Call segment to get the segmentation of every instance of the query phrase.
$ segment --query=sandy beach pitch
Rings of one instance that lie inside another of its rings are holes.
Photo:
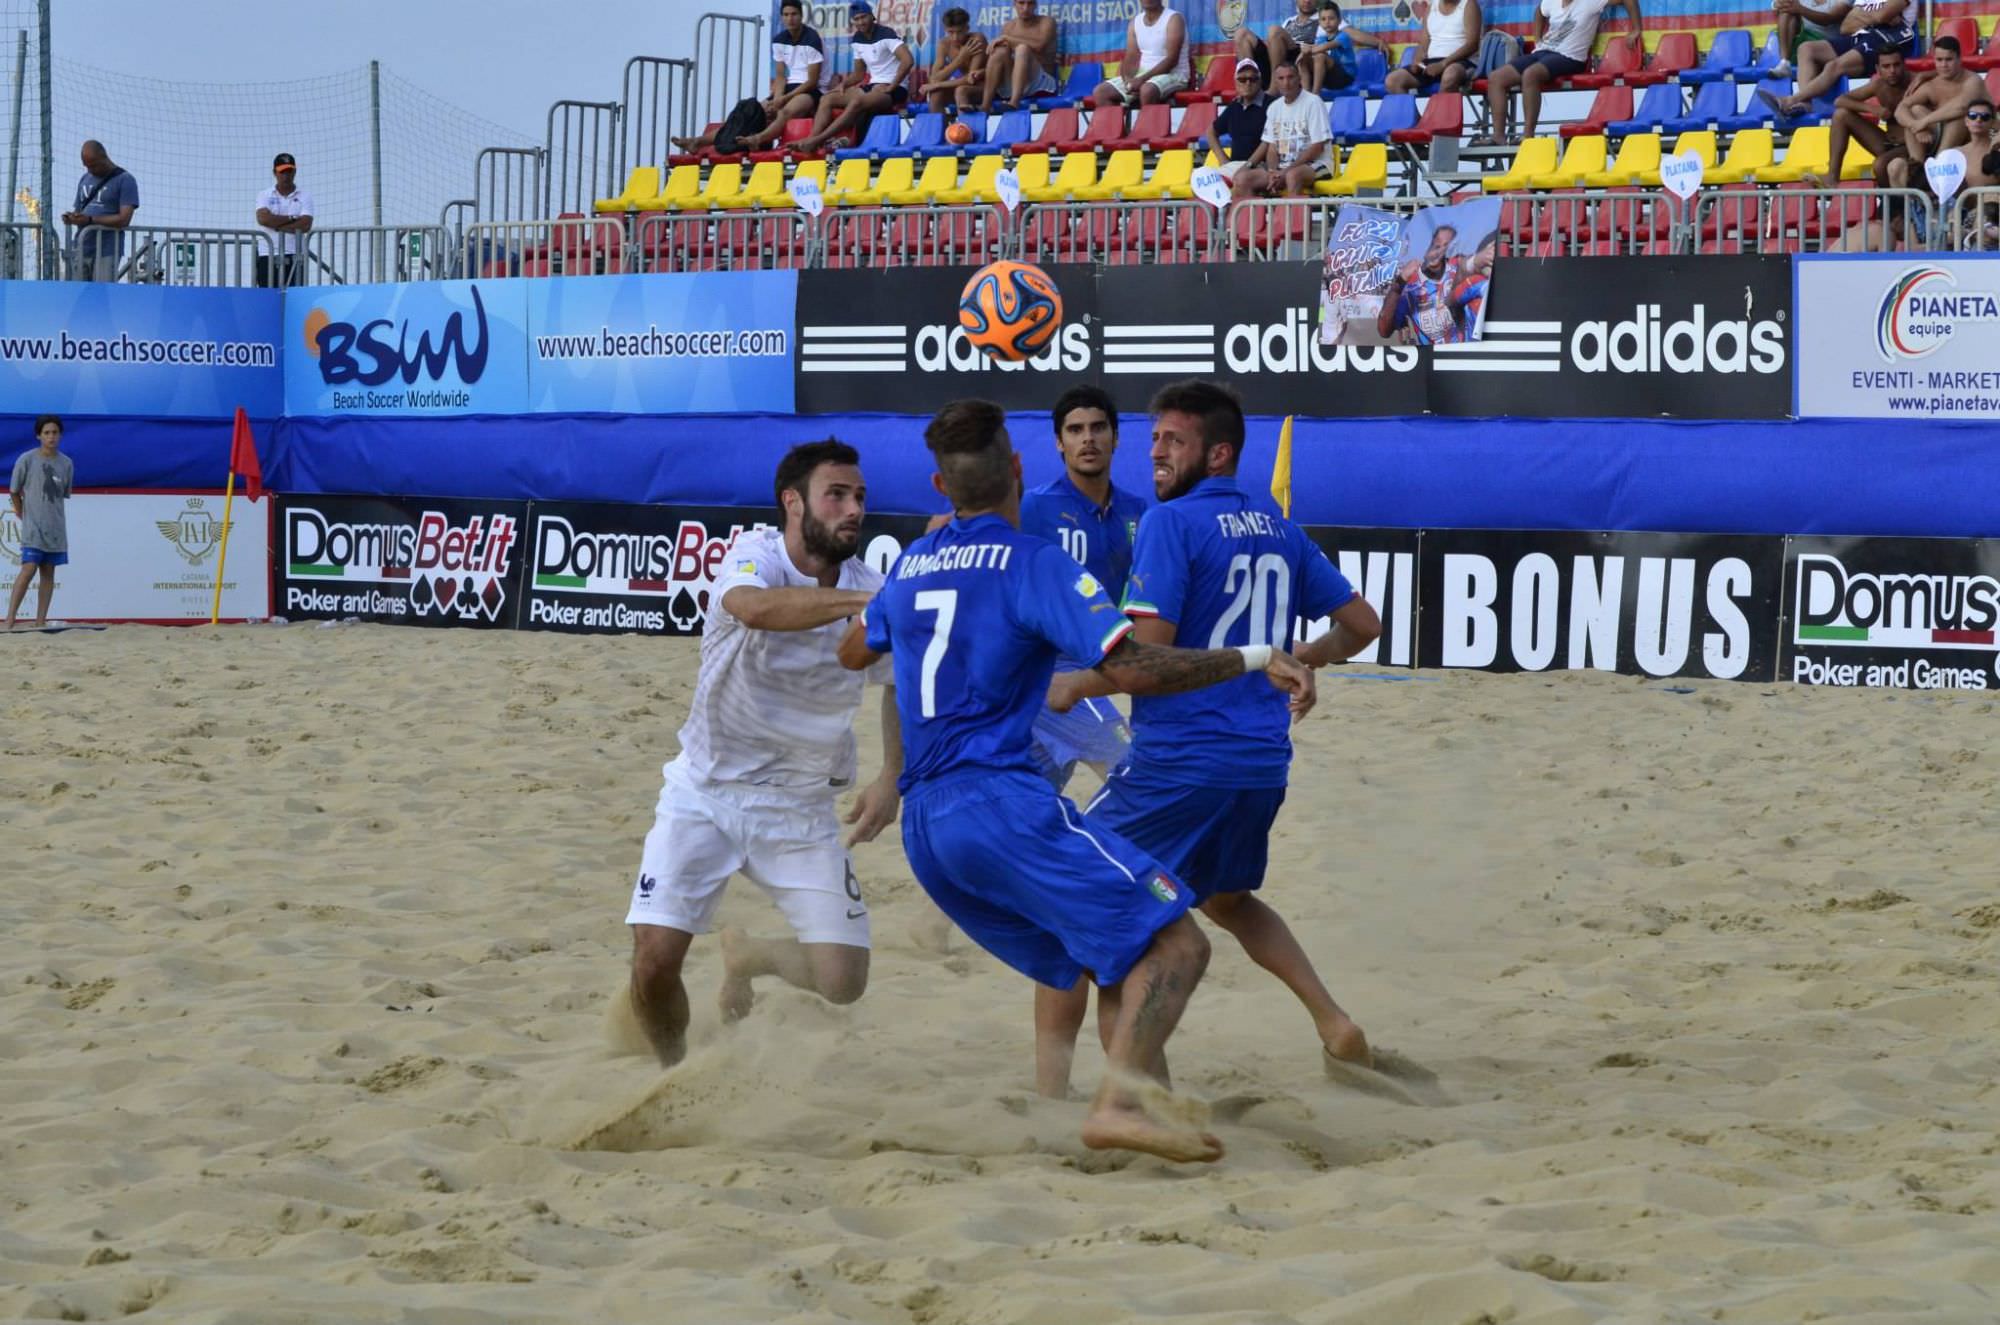
[[[674,1074],[604,1050],[605,1003],[622,979],[626,892],[694,675],[694,642],[301,626],[30,635],[0,645],[0,1318],[222,1322],[584,1321],[992,1323],[1199,1322],[1990,1322],[2000,1318],[2000,993],[1999,715],[1988,696],[1653,682],[1593,674],[1345,679],[1323,672],[1321,709],[1305,725],[1267,889],[1373,1039],[1438,1073],[1437,1092],[1411,1103],[1326,1080],[1305,1015],[1226,938],[1171,1050],[1179,1085],[1209,1102],[1229,1157],[1199,1172],[1087,1151],[1074,1139],[1083,1109],[1032,1096],[1028,985],[967,945],[931,952],[913,934],[924,910],[894,834],[857,852],[878,935],[872,990],[849,1010],[767,986],[742,1027],[717,1026],[713,942],[692,959],[696,1051]],[[739,882],[724,917],[775,934],[776,912]],[[872,702],[863,724],[864,773],[877,759]]]

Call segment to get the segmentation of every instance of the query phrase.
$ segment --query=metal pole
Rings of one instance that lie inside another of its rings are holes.
[[[53,147],[52,140],[53,118],[51,36],[52,28],[52,0],[39,0],[39,41],[38,62],[41,153],[41,218],[45,236],[55,235],[55,217],[60,214],[54,200]],[[53,275],[51,269],[59,245],[46,241],[42,246],[43,276]]]
[[[28,34],[23,28],[17,35],[17,56],[15,69],[13,111],[6,193],[5,221],[9,226],[14,222],[24,107]]]
[[[372,224],[378,227],[383,224],[380,69],[379,61],[371,60],[369,66],[370,122]]]

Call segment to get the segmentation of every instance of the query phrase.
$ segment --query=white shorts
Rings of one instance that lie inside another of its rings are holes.
[[[739,871],[771,896],[801,943],[835,943],[864,948],[871,946],[868,913],[841,838],[833,787],[822,791],[708,782],[691,776],[678,759],[666,766],[654,824],[646,837],[626,923],[666,926],[692,934],[709,933],[730,877]]]
[[[1155,76],[1147,81],[1165,98],[1186,89],[1188,85],[1188,80],[1176,74],[1168,73]],[[1139,94],[1137,88],[1122,75],[1113,75],[1106,80],[1118,95],[1129,102]]]

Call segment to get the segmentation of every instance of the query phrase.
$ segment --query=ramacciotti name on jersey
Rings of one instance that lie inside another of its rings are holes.
[[[1252,510],[1240,512],[1219,512],[1214,515],[1223,537],[1238,538],[1262,536],[1278,536],[1279,532],[1276,521],[1267,513]]]
[[[983,543],[954,546],[934,552],[905,554],[898,563],[896,573],[897,579],[905,579],[942,572],[973,569],[1005,571],[1008,567],[1014,547],[1006,544]]]

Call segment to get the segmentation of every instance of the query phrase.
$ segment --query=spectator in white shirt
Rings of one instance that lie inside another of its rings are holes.
[[[260,240],[256,266],[256,282],[259,287],[278,288],[303,284],[305,276],[304,235],[313,227],[313,204],[309,194],[296,185],[296,163],[291,153],[278,153],[273,162],[274,184],[257,199],[256,221],[269,235]]]
[[[1232,193],[1236,199],[1270,195],[1282,190],[1286,196],[1308,196],[1316,180],[1332,175],[1330,123],[1325,101],[1302,92],[1302,77],[1297,64],[1284,63],[1274,66],[1273,77],[1276,97],[1267,107],[1262,140],[1255,153],[1233,180]]]

